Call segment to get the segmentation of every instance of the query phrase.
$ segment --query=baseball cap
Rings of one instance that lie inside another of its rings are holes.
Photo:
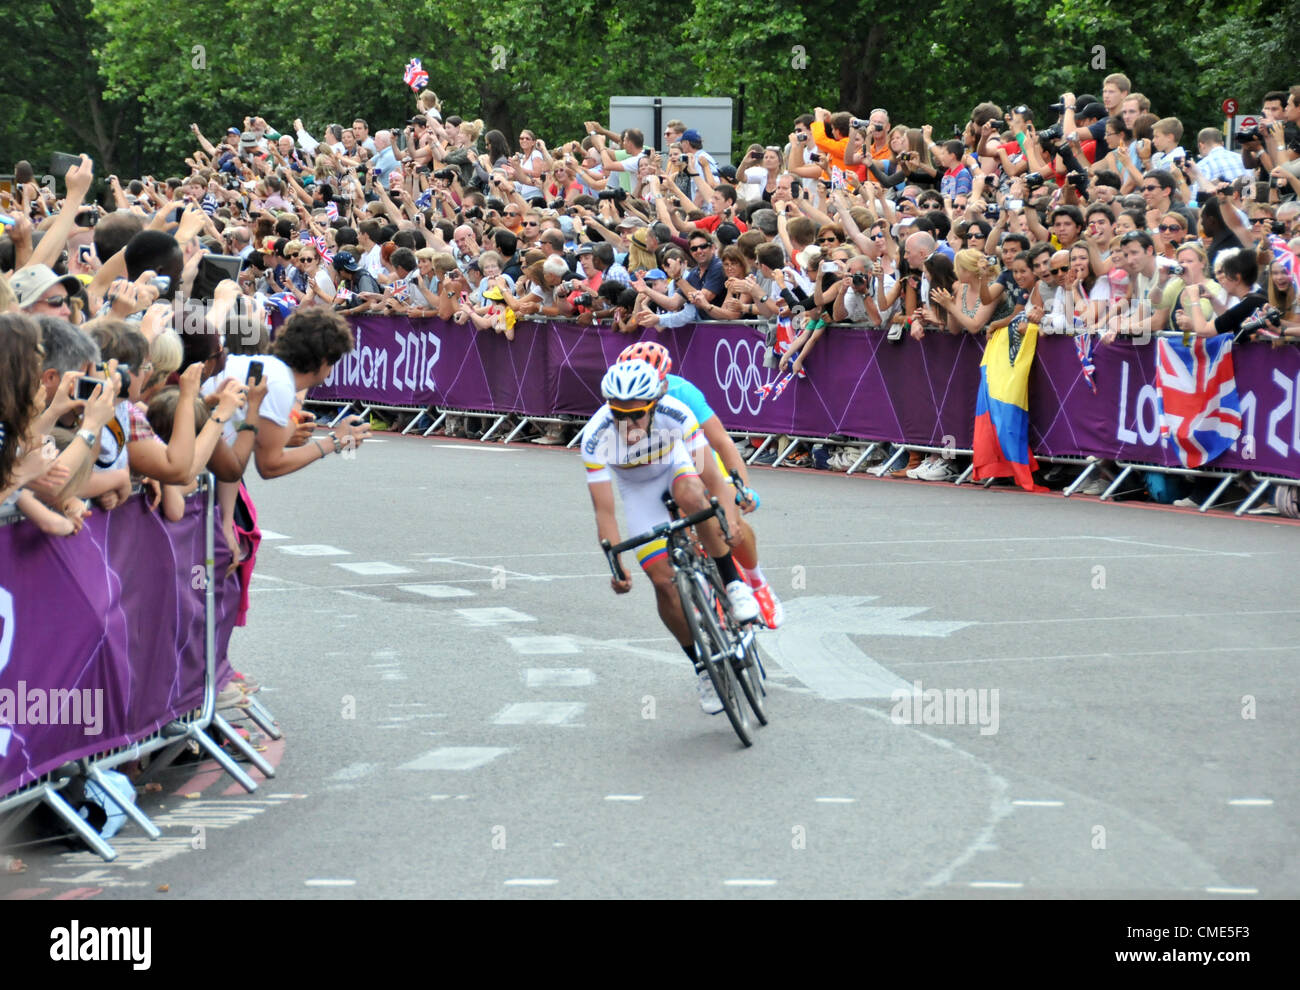
[[[718,241],[721,246],[725,246],[736,243],[740,235],[739,229],[734,223],[726,222],[718,225],[714,232]]]
[[[427,118],[422,114],[418,114],[407,120],[407,124],[410,125],[428,126]]]
[[[689,129],[684,131],[681,137],[681,141],[689,142],[702,147],[703,143],[702,138],[699,131],[694,129]]]
[[[1103,104],[1096,102],[1090,102],[1084,106],[1076,115],[1077,118],[1101,119],[1106,117],[1107,113]]]
[[[654,268],[645,273],[644,278],[647,281],[667,280],[668,276],[662,269]]]
[[[718,171],[720,178],[727,180],[729,182],[734,182],[737,175],[736,168],[729,164],[719,165]]]
[[[239,129],[235,127],[228,127],[225,134],[233,134],[238,135],[241,133]]]
[[[335,254],[333,263],[335,268],[351,272],[356,272],[360,270],[360,264],[352,253],[347,251],[342,251]]]
[[[484,292],[484,298],[500,301],[504,301],[504,296],[501,289],[495,286],[488,289]]]
[[[62,285],[69,294],[75,293],[80,287],[80,281],[73,275],[60,276],[49,267],[42,264],[28,266],[16,272],[9,277],[9,283],[21,309],[26,309],[40,300],[47,291],[56,285]]]

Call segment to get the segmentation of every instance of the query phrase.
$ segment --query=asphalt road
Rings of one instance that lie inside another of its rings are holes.
[[[577,454],[560,450],[384,436],[349,462],[337,457],[282,480],[251,483],[267,538],[259,558],[249,625],[232,640],[234,666],[258,677],[287,737],[270,748],[279,773],[250,796],[204,767],[173,768],[141,803],[165,832],[157,844],[126,827],[115,864],[41,845],[20,850],[29,871],[0,881],[0,897],[304,898],[1115,897],[1258,899],[1300,895],[1295,759],[1300,609],[1292,590],[1299,529],[1283,520],[1216,515],[783,469],[755,471],[762,564],[789,611],[786,627],[760,637],[768,660],[772,724],[744,751],[723,717],[702,714],[686,660],[656,619],[649,584],[638,575],[632,595],[611,594]]]

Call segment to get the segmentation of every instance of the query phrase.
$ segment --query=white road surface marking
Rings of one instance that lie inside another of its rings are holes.
[[[1015,806],[1028,807],[1063,807],[1065,802],[1057,800],[1037,800],[1021,799],[1010,802]]]
[[[399,585],[398,590],[420,595],[431,598],[446,598],[469,597],[474,596],[474,592],[458,587],[434,584],[426,585]]]
[[[604,800],[615,802],[638,802],[644,799],[644,795],[616,794],[612,794],[604,796]]]
[[[981,881],[978,881],[967,884],[972,888],[989,889],[1022,889],[1025,884],[1018,882]]]
[[[440,747],[402,765],[398,769],[409,770],[471,770],[484,765],[509,752],[509,748],[489,747]]]
[[[516,652],[524,655],[543,654],[556,655],[581,653],[581,647],[569,636],[530,636],[528,637],[507,637],[507,641]]]
[[[737,887],[768,887],[777,885],[777,880],[773,879],[728,879],[723,881],[723,885]]]
[[[945,637],[974,623],[967,622],[914,620],[910,617],[926,611],[926,607],[881,607],[867,604],[876,600],[873,596],[807,596],[788,600],[785,604],[785,622],[781,628],[763,636],[761,643],[765,653],[816,693],[826,699],[889,698],[897,691],[912,692],[912,686],[865,654],[851,638],[851,634]]]
[[[552,878],[515,878],[504,881],[504,885],[509,886],[550,886],[558,884],[558,879]]]
[[[850,797],[817,797],[814,799],[816,803],[833,804],[846,804],[855,803],[857,799]]]
[[[573,724],[571,720],[581,715],[585,710],[587,704],[578,702],[523,702],[508,705],[492,719],[493,723],[499,725],[554,725]]]
[[[411,573],[413,569],[381,561],[372,562],[342,563],[336,563],[332,565],[358,575],[369,576],[382,576]]]
[[[317,556],[333,556],[350,555],[352,552],[328,545],[305,544],[303,545],[293,545],[277,547],[276,549],[289,555],[306,557]]]
[[[1271,799],[1248,798],[1244,799],[1232,799],[1227,803],[1232,806],[1247,807],[1272,806],[1275,802]]]
[[[491,608],[463,609],[456,610],[471,626],[489,626],[498,624],[532,622],[537,621],[535,617],[506,607],[495,607]]]
[[[351,879],[319,878],[304,880],[305,885],[311,887],[348,887],[355,886],[358,881]]]
[[[573,687],[588,686],[595,683],[595,676],[593,671],[583,668],[531,668],[525,671],[525,679],[527,687]]]
[[[1253,895],[1259,892],[1257,888],[1239,888],[1229,887],[1207,886],[1205,892],[1210,893],[1240,895]]]
[[[273,531],[263,529],[261,532],[261,540],[265,541],[286,540],[292,538],[287,535]]]

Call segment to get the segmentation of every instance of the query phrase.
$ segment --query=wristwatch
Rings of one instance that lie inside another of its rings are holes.
[[[75,435],[83,440],[92,450],[96,445],[98,441],[98,436],[93,432],[87,429],[79,429]]]
[[[248,431],[251,431],[255,433],[258,431],[258,425],[245,421],[238,426],[236,430],[237,433]]]

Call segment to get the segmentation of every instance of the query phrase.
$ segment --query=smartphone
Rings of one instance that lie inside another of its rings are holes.
[[[151,280],[150,284],[158,290],[160,298],[166,296],[171,286],[171,278],[168,276],[156,276]]]
[[[246,379],[246,384],[251,385],[255,385],[260,384],[263,374],[264,361],[250,361],[248,372]]]
[[[70,169],[80,164],[81,159],[80,155],[55,152],[51,154],[50,174],[56,179],[62,179]]]
[[[106,386],[106,381],[87,376],[81,376],[78,380],[76,392],[76,398],[81,401],[88,401],[97,387]]]
[[[1007,199],[1005,202],[1005,208],[1009,210],[1016,211],[1022,210],[1024,207],[1024,201],[1021,199]]]

